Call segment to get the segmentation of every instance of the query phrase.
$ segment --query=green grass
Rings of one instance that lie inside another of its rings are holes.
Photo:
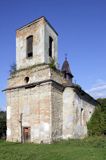
[[[106,138],[98,137],[92,137],[82,140],[73,140],[63,141],[53,144],[25,144],[13,143],[2,141],[0,141],[0,160],[106,160]]]

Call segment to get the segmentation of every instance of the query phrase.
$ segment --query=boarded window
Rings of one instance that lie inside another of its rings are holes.
[[[29,58],[33,56],[33,36],[29,36],[28,38],[27,36],[27,58]]]
[[[52,57],[52,53],[53,45],[53,41],[52,37],[49,37],[49,56]]]

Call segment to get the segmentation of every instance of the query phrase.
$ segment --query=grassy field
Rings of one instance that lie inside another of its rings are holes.
[[[95,138],[89,138],[82,140],[75,140],[63,141],[53,144],[27,144],[11,143],[3,141],[0,141],[0,160],[106,160],[106,138],[104,138],[98,137],[100,138],[93,137]]]

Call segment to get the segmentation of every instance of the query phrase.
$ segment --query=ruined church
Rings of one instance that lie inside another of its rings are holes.
[[[5,90],[7,101],[7,141],[20,142],[48,143],[62,139],[75,138],[84,138],[87,134],[87,123],[94,111],[95,107],[98,103],[92,97],[82,90],[80,86],[73,83],[73,76],[67,59],[65,59],[61,69],[58,69],[58,34],[44,16],[16,30],[16,69],[11,74],[8,80],[8,85]]]

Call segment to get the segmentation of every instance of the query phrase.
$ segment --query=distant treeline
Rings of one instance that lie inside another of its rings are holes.
[[[97,106],[94,113],[91,118],[87,125],[88,127],[88,133],[90,136],[95,135],[99,136],[103,135],[106,136],[106,98],[100,98],[96,100],[101,104]]]
[[[5,139],[6,135],[6,111],[0,111],[0,139]]]

